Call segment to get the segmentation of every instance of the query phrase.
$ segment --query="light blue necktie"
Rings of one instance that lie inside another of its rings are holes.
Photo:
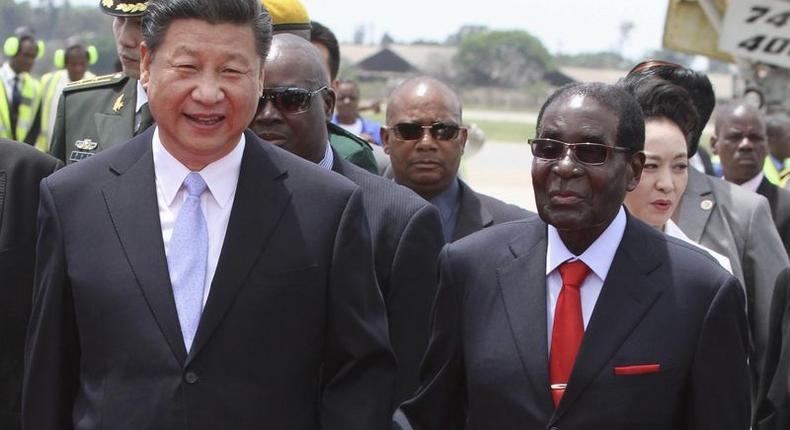
[[[202,310],[208,251],[208,238],[207,225],[201,207],[200,197],[207,187],[205,182],[198,172],[191,172],[186,177],[183,184],[187,191],[188,195],[183,204],[177,217],[169,245],[167,257],[170,278],[180,325],[187,353],[190,349],[199,323]]]

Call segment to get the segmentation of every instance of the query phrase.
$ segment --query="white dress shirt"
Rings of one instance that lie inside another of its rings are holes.
[[[328,140],[327,142],[323,159],[318,163],[319,166],[327,170],[332,170],[334,162],[333,159],[333,153],[331,148],[331,144]]]
[[[3,85],[5,86],[5,92],[9,106],[9,108],[12,101],[14,79],[17,75],[10,66],[8,62],[5,62],[0,68],[0,78],[2,78]],[[21,85],[21,75],[20,77],[18,85]],[[21,86],[20,89],[21,92]]]
[[[757,176],[739,185],[753,192],[757,192],[757,190],[763,179],[764,174],[761,170]]]
[[[733,272],[729,258],[693,241],[681,230],[679,226],[669,219],[664,226],[664,233],[672,237],[674,237],[692,245],[706,252],[714,258],[719,264],[723,268],[733,275]]]
[[[238,144],[229,154],[205,167],[199,172],[209,189],[201,195],[201,208],[205,217],[208,231],[208,250],[203,302],[205,306],[224,240],[235,195],[245,143],[244,135],[242,135]],[[158,207],[166,255],[170,251],[168,246],[178,214],[187,196],[183,183],[190,170],[169,153],[159,140],[158,128],[154,131],[152,146]]]
[[[614,219],[604,231],[579,257],[569,251],[561,239],[557,230],[554,226],[548,224],[548,240],[546,266],[547,310],[547,326],[548,344],[551,345],[555,307],[562,287],[562,280],[558,268],[564,262],[577,259],[581,260],[590,268],[590,272],[580,288],[581,305],[584,328],[586,329],[605,280],[625,231],[626,223],[625,211],[622,206]]]

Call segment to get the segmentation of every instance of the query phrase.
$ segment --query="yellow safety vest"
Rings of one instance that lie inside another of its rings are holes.
[[[40,119],[41,128],[39,136],[36,142],[36,148],[44,152],[48,152],[49,144],[49,136],[52,125],[49,121],[52,107],[52,100],[61,81],[69,79],[67,70],[59,70],[57,71],[48,73],[42,76],[41,83],[42,90],[41,113]]]
[[[22,98],[17,118],[16,131],[16,138],[11,134],[10,109],[10,104],[6,92],[5,85],[0,82],[0,136],[9,139],[14,139],[21,142],[25,140],[34,123],[36,113],[41,100],[41,87],[39,82],[31,77],[29,73],[24,73],[20,75],[22,80],[21,89],[21,94]]]

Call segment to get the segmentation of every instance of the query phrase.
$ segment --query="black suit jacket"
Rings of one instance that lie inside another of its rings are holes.
[[[376,286],[368,228],[359,189],[349,181],[261,141],[249,130],[225,240],[211,288],[190,353],[185,352],[168,274],[158,212],[151,145],[152,128],[136,138],[66,168],[42,182],[36,291],[27,344],[23,405],[24,426],[30,429],[257,429],[262,428],[315,429],[377,429],[387,425],[396,366],[389,345],[383,300]]]
[[[790,191],[780,188],[773,184],[764,177],[757,189],[757,193],[764,196],[768,201],[770,206],[771,214],[782,242],[787,253],[790,257]]]
[[[440,251],[444,243],[441,222],[436,208],[407,188],[396,184],[392,181],[372,174],[342,159],[335,153],[333,170],[351,180],[360,187],[373,243],[377,279],[386,303],[392,344],[398,363],[398,376],[396,382],[395,406],[412,395],[417,388],[419,364],[428,342],[430,310],[437,288],[436,263]]]
[[[33,275],[35,240],[35,224],[38,202],[39,181],[63,165],[54,158],[42,153],[31,146],[0,138],[0,293],[2,297],[0,301],[0,428],[11,430],[20,428],[19,413],[19,398],[21,391],[25,332],[30,311],[33,286]]]
[[[753,430],[787,430],[790,426],[790,268],[786,268],[779,275],[774,292],[769,319],[770,329],[765,359],[759,383],[758,393]]]
[[[748,429],[750,410],[748,370],[746,365],[747,333],[743,293],[737,281],[701,250],[666,236],[629,216],[623,239],[616,252],[585,333],[565,394],[556,410],[549,389],[546,286],[547,225],[538,218],[501,224],[446,246],[440,257],[441,280],[434,309],[432,336],[421,372],[422,388],[396,414],[396,422],[405,428],[424,429],[569,429],[693,429],[697,430]],[[659,372],[629,375],[615,374],[618,366],[659,365]]]
[[[509,204],[497,199],[474,191],[463,181],[459,179],[460,189],[460,205],[453,235],[453,241],[460,239],[470,234],[499,223],[527,218],[531,213],[517,206]]]

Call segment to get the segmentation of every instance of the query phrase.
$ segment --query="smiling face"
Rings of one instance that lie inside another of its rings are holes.
[[[390,156],[391,164],[396,182],[413,190],[424,198],[429,199],[447,188],[456,177],[467,136],[467,129],[461,129],[455,138],[446,140],[435,139],[430,132],[424,129],[421,138],[414,140],[401,140],[391,128],[382,132],[382,140],[384,151]],[[460,126],[461,120],[459,101],[447,89],[440,86],[437,81],[424,81],[400,89],[398,94],[394,94],[387,110],[387,126],[391,127],[403,123],[430,125],[438,122]]]
[[[715,131],[715,135],[711,137],[711,147],[714,153],[719,155],[725,179],[736,184],[741,184],[757,176],[762,171],[764,160],[768,151],[765,124],[758,110],[750,106],[741,104],[728,107],[717,117]]]
[[[678,204],[685,190],[688,179],[688,162],[687,143],[682,131],[672,121],[662,118],[646,120],[646,131],[645,150],[646,160],[639,185],[632,191],[626,195],[625,202],[628,209],[636,217],[654,227],[663,230],[664,225],[672,215]]]
[[[140,79],[140,45],[142,41],[141,24],[141,17],[128,17],[116,16],[113,20],[113,24],[112,28],[116,43],[116,51],[121,62],[124,73],[135,79]]]
[[[545,222],[557,228],[566,246],[577,255],[584,251],[606,228],[617,214],[627,191],[633,190],[638,185],[643,159],[640,153],[611,151],[603,165],[588,165],[580,163],[566,151],[559,160],[546,160],[533,157],[532,170],[532,179],[538,213]],[[591,97],[582,95],[566,95],[556,99],[545,109],[538,132],[538,138],[549,138],[568,143],[595,143],[611,146],[617,146],[618,117],[614,112]]]
[[[249,26],[232,24],[215,24],[193,19],[180,19],[172,22],[155,53],[151,53],[143,43],[143,51],[141,82],[147,91],[151,113],[156,121],[161,141],[170,153],[192,170],[197,170],[229,153],[238,142],[243,131],[253,118],[262,89],[262,62],[256,51],[252,30]]]

